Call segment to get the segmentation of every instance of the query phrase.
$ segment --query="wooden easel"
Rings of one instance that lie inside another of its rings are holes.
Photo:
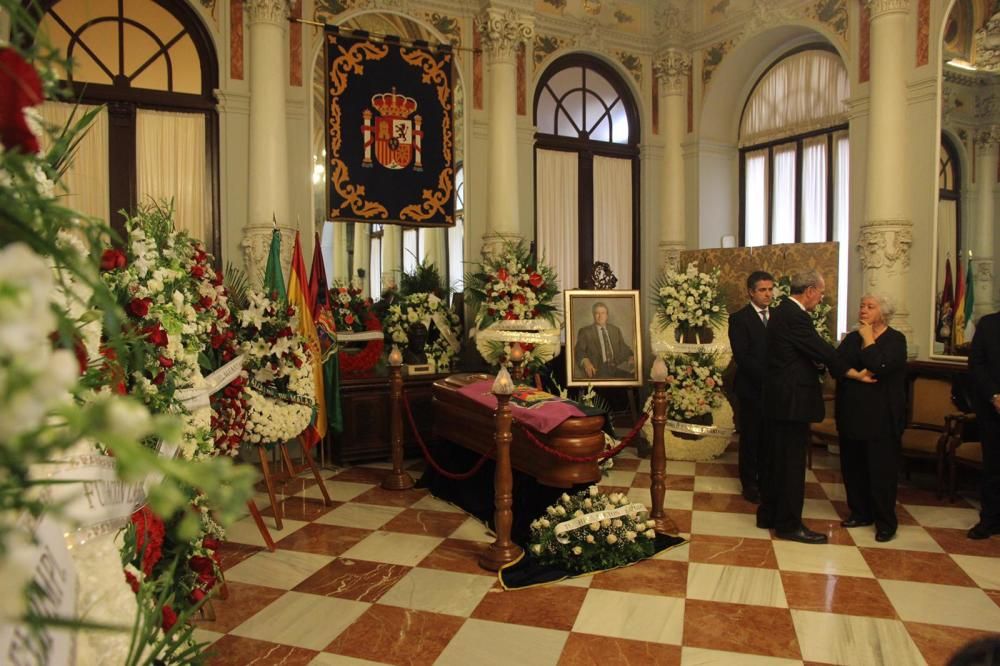
[[[274,486],[274,478],[271,472],[268,460],[268,453],[263,445],[258,445],[258,453],[264,478],[275,519],[275,523],[278,530],[283,530],[281,506],[278,502]],[[298,441],[308,465],[321,491],[325,506],[332,501],[311,453],[307,451],[303,441],[300,435]],[[283,442],[278,445],[289,479],[294,479],[301,470],[297,470],[287,449],[287,443]],[[251,513],[261,530],[266,542],[271,541],[269,535],[265,535],[266,527],[254,504],[251,509]]]

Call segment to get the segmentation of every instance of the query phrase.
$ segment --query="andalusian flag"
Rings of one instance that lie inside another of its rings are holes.
[[[964,301],[965,325],[964,335],[966,340],[971,342],[975,332],[975,325],[972,318],[974,309],[974,282],[971,254],[967,264],[967,271],[965,283],[965,289],[966,289]]]
[[[302,434],[303,443],[307,451],[326,435],[327,423],[323,374],[322,353],[316,328],[313,321],[311,305],[308,300],[308,291],[309,285],[301,251],[299,233],[296,235],[288,287],[288,302],[295,310],[298,317],[297,331],[305,340],[311,354],[315,385],[314,394],[315,406],[313,421]]]
[[[280,258],[281,252],[281,236],[279,231],[275,229],[272,234],[272,238],[264,277],[264,288],[269,299],[276,293],[276,300],[282,302],[287,302],[286,290],[282,271]]]
[[[966,320],[965,311],[965,293],[966,287],[964,277],[961,268],[961,258],[958,258],[956,264],[956,280],[954,324],[953,329],[952,344],[953,350],[958,348],[966,343],[965,330],[965,324]]]
[[[309,292],[313,317],[322,349],[326,353],[335,342],[335,326],[329,300],[329,288],[320,247],[320,236],[316,232],[313,258],[309,282]],[[343,432],[343,421],[340,397],[339,374],[339,356],[335,353],[330,353],[323,364],[323,373],[328,425],[336,432]]]

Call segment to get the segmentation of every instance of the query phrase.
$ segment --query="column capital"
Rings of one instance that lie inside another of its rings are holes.
[[[995,124],[979,129],[976,133],[974,138],[975,144],[977,149],[982,151],[989,150],[995,150],[1000,142],[1000,124]]]
[[[534,36],[534,16],[520,14],[512,9],[504,9],[496,7],[488,7],[475,18],[475,29],[481,33],[483,50],[491,61],[507,61],[512,62],[519,43],[530,41]]]
[[[912,222],[906,219],[867,220],[861,227],[857,248],[863,270],[896,273],[908,269],[910,262],[910,249],[913,243]],[[876,282],[873,278],[872,285]]]
[[[661,268],[673,271],[680,271],[680,255],[682,251],[686,249],[686,243],[682,241],[660,241],[658,250],[659,249],[661,260]]]
[[[245,272],[252,286],[258,287],[262,285],[274,227],[270,226],[255,225],[244,227],[243,232],[243,238],[240,244],[243,254]],[[295,230],[284,226],[278,226],[282,239],[282,246],[281,261],[283,274],[287,276],[291,263],[291,249],[294,243],[295,235]]]
[[[679,49],[670,47],[656,55],[653,64],[654,71],[662,83],[661,91],[666,95],[683,95],[687,77],[691,72],[692,60],[689,54]]]
[[[882,16],[894,13],[905,13],[908,11],[910,0],[864,0],[864,4],[869,10],[871,19],[874,20]]]
[[[250,24],[261,23],[268,23],[281,26],[283,27],[287,22],[290,11],[288,0],[245,0],[246,13]]]

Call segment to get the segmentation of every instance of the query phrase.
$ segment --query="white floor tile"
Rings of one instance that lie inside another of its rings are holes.
[[[985,592],[977,588],[969,588],[946,585],[880,579],[879,582],[902,620],[976,629],[995,632],[1000,628],[1000,609]]]
[[[444,539],[435,537],[390,532],[376,531],[343,553],[341,557],[409,566],[415,566],[439,545]]]
[[[904,626],[899,620],[845,615],[798,610],[791,610],[803,660],[833,664],[862,664],[874,666],[918,665],[926,663]]]
[[[779,571],[771,569],[709,564],[693,562],[689,564],[687,583],[687,598],[718,602],[788,608]]]
[[[289,592],[238,626],[230,633],[239,636],[289,645],[314,650],[321,650],[327,646],[368,608],[370,604],[351,600],[294,592]]]
[[[684,599],[604,590],[590,589],[575,621],[573,631],[612,637],[680,645],[683,633]]]
[[[780,570],[810,573],[827,574],[873,578],[873,573],[858,549],[854,546],[823,544],[806,544],[784,540],[774,539],[773,547]]]
[[[226,571],[226,579],[229,580],[289,590],[335,559],[331,556],[279,549],[272,553],[267,551],[257,553],[235,565]]]
[[[379,599],[378,603],[418,610],[468,617],[496,582],[496,575],[478,575],[419,568],[410,571],[385,594]]]
[[[531,666],[553,666],[557,663],[568,636],[569,632],[474,619],[465,622],[435,662],[435,666],[500,666],[504,665]]]

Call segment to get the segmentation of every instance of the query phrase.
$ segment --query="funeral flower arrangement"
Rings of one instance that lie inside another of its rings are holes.
[[[418,322],[422,324],[429,330],[423,353],[438,372],[450,368],[452,360],[459,351],[461,328],[458,316],[447,307],[446,301],[432,292],[419,292],[400,297],[395,303],[389,305],[384,322],[384,330],[387,338],[404,349],[409,343],[409,328]]]
[[[814,327],[818,334],[826,341],[832,344],[835,342],[828,326],[829,316],[832,311],[832,306],[828,303],[824,301],[820,301],[813,311],[807,312],[810,316]],[[780,276],[775,284],[773,301],[771,307],[777,307],[782,300],[790,296],[790,283],[791,281],[789,276]]]
[[[697,263],[692,261],[683,272],[667,270],[653,284],[653,300],[656,312],[656,320],[662,329],[673,328],[681,335],[705,328],[718,328],[727,321],[727,312],[723,298],[719,288],[719,269],[707,273],[699,271]]]
[[[269,297],[261,292],[249,291],[247,308],[238,312],[240,349],[245,355],[245,366],[249,374],[249,408],[245,440],[250,443],[265,444],[284,442],[298,436],[309,424],[312,417],[314,387],[313,366],[305,339],[296,333],[293,319],[296,315],[294,307],[280,302],[275,293]]]
[[[556,308],[553,302],[559,291],[556,276],[552,268],[536,258],[524,241],[515,243],[507,243],[498,255],[484,259],[478,270],[468,273],[465,279],[466,299],[477,309],[475,319],[477,348],[485,360],[492,365],[508,365],[511,348],[514,343],[519,343],[525,352],[523,366],[530,371],[539,368],[559,353],[559,334]]]
[[[649,518],[645,505],[632,503],[626,495],[618,493],[605,495],[594,485],[571,496],[564,493],[555,504],[547,507],[545,514],[531,523],[531,533],[528,552],[542,563],[559,567],[574,573],[583,573],[617,567],[652,556],[655,551],[654,521]]]
[[[329,293],[329,302],[340,348],[338,354],[341,371],[350,374],[364,372],[374,367],[381,356],[384,348],[384,337],[374,335],[367,339],[355,341],[350,340],[352,334],[382,332],[382,324],[375,311],[373,300],[364,296],[360,278],[349,282],[334,281]]]
[[[687,354],[665,355],[664,359],[669,373],[666,384],[668,402],[667,418],[684,422],[708,414],[713,410],[721,406],[724,399],[722,374],[714,354],[702,352]]]
[[[252,470],[233,468],[231,461],[216,458],[194,462],[158,456],[147,444],[180,445],[180,421],[175,414],[160,413],[170,399],[150,400],[136,389],[137,378],[125,372],[125,362],[141,359],[160,331],[142,330],[127,316],[98,270],[120,265],[124,253],[101,257],[109,229],[102,221],[88,219],[65,207],[59,178],[82,133],[99,110],[83,114],[64,128],[47,127],[33,108],[57,89],[57,74],[67,67],[36,32],[34,18],[14,0],[0,0],[14,35],[31,35],[36,40],[11,40],[26,47],[0,47],[0,470],[0,572],[0,626],[16,628],[31,643],[31,661],[68,663],[73,655],[67,643],[74,631],[77,663],[196,663],[199,659],[187,623],[174,624],[157,643],[138,630],[151,615],[167,616],[158,598],[145,612],[123,576],[114,532],[128,523],[91,510],[79,473],[103,468],[106,480],[89,482],[100,504],[102,484],[110,484],[126,497],[141,496],[156,514],[176,518],[185,539],[199,532],[198,520],[190,510],[190,487],[206,489],[201,499],[220,517],[229,518],[250,496]],[[61,587],[51,575],[44,584],[28,583],[44,569],[49,573],[58,568],[62,582],[75,579],[75,587]],[[173,589],[173,578],[165,575],[139,585],[139,589]],[[187,360],[184,342],[169,351]],[[155,366],[135,366],[147,380]],[[64,471],[71,476],[54,483],[47,479]],[[135,633],[112,629],[134,624]],[[165,376],[157,392],[169,392]],[[51,633],[53,625],[70,631]],[[141,480],[155,474],[146,488]],[[42,557],[42,543],[52,557]]]

